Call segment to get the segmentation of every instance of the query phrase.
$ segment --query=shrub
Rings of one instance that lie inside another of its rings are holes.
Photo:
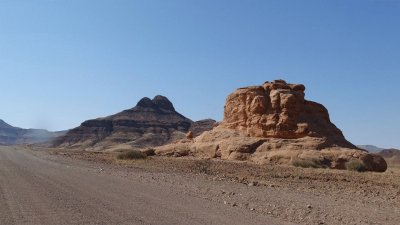
[[[130,150],[122,152],[117,155],[117,159],[123,160],[138,159],[144,159],[148,156],[147,155],[138,150]]]
[[[351,159],[350,161],[345,164],[346,165],[346,169],[351,171],[364,172],[365,172],[366,168],[363,162],[359,160],[355,159]]]
[[[152,156],[157,155],[155,153],[155,149],[151,148],[149,148],[142,151],[146,156]]]
[[[296,167],[309,168],[322,168],[324,167],[320,162],[318,159],[308,158],[306,159],[296,159],[292,161],[292,165]]]

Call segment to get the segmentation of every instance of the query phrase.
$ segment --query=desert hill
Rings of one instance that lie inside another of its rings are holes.
[[[185,117],[176,111],[173,105],[168,98],[159,95],[151,99],[146,97],[141,99],[135,107],[107,117],[90,120],[84,122],[78,127],[71,130],[65,135],[60,137],[54,141],[54,146],[59,147],[75,148],[75,147],[88,149],[103,150],[111,146],[119,144],[128,144],[133,147],[143,148],[164,145],[180,139],[185,138],[188,131],[192,131],[195,136],[201,134],[203,131],[212,129],[216,121],[212,120],[204,120],[195,122]]]
[[[46,142],[50,141],[59,136],[63,134],[62,132],[50,132],[46,130],[42,129],[25,129],[11,126],[4,121],[0,119],[0,145],[5,145],[28,144],[34,144]]]

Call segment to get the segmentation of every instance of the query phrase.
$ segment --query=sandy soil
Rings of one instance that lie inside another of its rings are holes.
[[[400,168],[391,168],[385,173],[359,173],[355,172],[323,169],[305,169],[286,166],[258,165],[241,162],[231,162],[216,160],[201,160],[187,157],[181,158],[152,157],[145,160],[136,160],[126,161],[116,160],[115,155],[108,153],[80,152],[67,152],[51,151],[57,155],[61,155],[66,158],[85,160],[112,168],[112,173],[122,176],[130,177],[139,170],[147,172],[151,177],[144,176],[140,178],[147,182],[161,183],[173,189],[182,189],[184,193],[207,199],[215,204],[223,204],[230,207],[253,211],[258,214],[268,215],[283,221],[291,222],[297,224],[399,224],[400,218]]]
[[[277,166],[265,166],[243,163],[236,163],[213,160],[201,160],[190,158],[174,158],[152,157],[145,160],[122,161],[116,160],[113,154],[51,150],[30,150],[0,149],[0,224],[397,224],[400,219],[400,170],[394,169],[382,174],[374,173],[360,173],[319,169],[305,169]]]
[[[270,216],[239,208],[229,207],[223,204],[217,204],[199,195],[193,195],[181,186],[189,178],[171,177],[168,182],[161,181],[163,175],[149,173],[138,169],[128,171],[82,161],[71,160],[67,158],[50,156],[42,152],[34,152],[22,149],[0,148],[0,224],[8,225],[19,224],[55,225],[64,224],[91,224],[118,225],[127,224],[131,225],[140,224],[246,224],[288,224]],[[202,179],[192,179],[191,187],[196,186]],[[173,187],[175,182],[178,188]]]

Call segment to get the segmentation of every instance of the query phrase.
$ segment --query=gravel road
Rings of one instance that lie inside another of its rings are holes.
[[[151,174],[139,171],[133,176],[124,177],[105,172],[100,168],[95,168],[91,163],[65,161],[59,158],[55,161],[44,154],[39,154],[22,148],[6,147],[0,147],[0,224],[36,224],[40,225],[69,224],[116,224],[120,225],[125,224],[215,224],[241,224],[287,224],[267,215],[237,207],[232,207],[209,200],[174,188],[162,182],[141,182],[141,178],[151,179]],[[173,184],[174,180],[168,182]]]

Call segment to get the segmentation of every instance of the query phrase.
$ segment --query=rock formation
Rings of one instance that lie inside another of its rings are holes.
[[[278,80],[273,82],[267,82],[260,86],[242,88],[229,95],[225,107],[224,118],[221,127],[242,131],[251,137],[293,139],[311,137],[326,138],[327,145],[336,145],[342,147],[357,148],[346,140],[341,131],[330,121],[328,111],[323,105],[310,101],[305,100],[305,86],[300,84],[288,84],[282,80]]]
[[[369,154],[365,151],[361,150],[346,140],[342,133],[330,120],[327,109],[320,104],[305,100],[305,86],[300,84],[289,84],[282,80],[277,80],[273,82],[267,82],[260,86],[241,88],[229,95],[226,102],[223,122],[212,130],[204,133],[192,141],[188,140],[156,148],[156,155],[172,155],[178,151],[178,155],[187,154],[208,158],[218,158],[230,160],[247,160],[259,163],[270,163],[289,164],[296,160],[304,160],[311,159],[326,167],[341,169],[346,169],[346,163],[353,159],[365,164],[366,170],[384,172],[387,167],[385,160],[381,156]]]
[[[129,109],[108,117],[85,121],[78,127],[69,131],[66,135],[59,138],[54,142],[54,146],[59,147],[76,147],[97,150],[103,150],[112,145],[125,143],[133,147],[141,148],[157,146],[163,145],[177,140],[186,138],[186,134],[193,128],[193,133],[199,135],[204,131],[211,129],[215,121],[209,120],[194,122],[175,111],[173,104],[165,96],[157,96],[152,100],[146,97],[141,99],[134,108]]]
[[[0,120],[0,145],[5,145],[28,144],[34,144],[46,142],[50,141],[59,136],[63,134],[62,132],[50,132],[46,130],[40,129],[25,129],[11,126],[2,120]]]

